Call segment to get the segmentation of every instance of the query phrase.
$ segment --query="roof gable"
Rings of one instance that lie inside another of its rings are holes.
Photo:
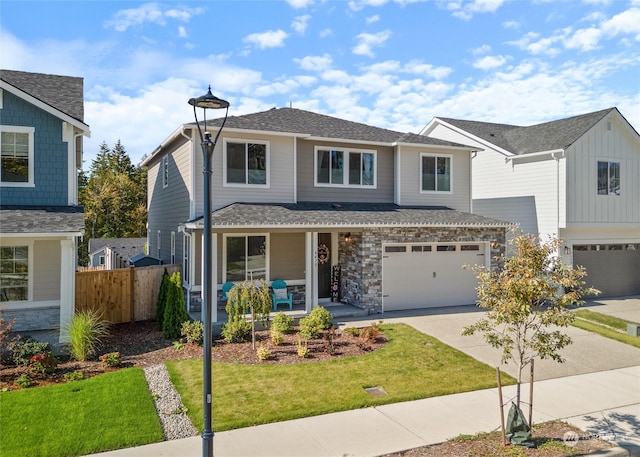
[[[530,126],[520,126],[445,118],[437,118],[444,122],[467,132],[513,154],[519,155],[567,148],[573,144],[602,119],[617,108],[609,108],[603,110]]]
[[[6,83],[80,122],[84,123],[83,78],[77,77],[52,75],[8,70],[0,70],[0,79]]]

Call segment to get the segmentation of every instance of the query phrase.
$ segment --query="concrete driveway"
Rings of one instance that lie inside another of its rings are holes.
[[[463,328],[474,323],[483,317],[485,313],[474,305],[408,311],[399,311],[363,317],[337,319],[339,326],[368,325],[379,320],[388,323],[402,322],[412,326],[422,332],[426,333],[490,366],[500,366],[501,370],[517,378],[517,367],[512,363],[500,365],[501,351],[493,348],[486,343],[481,334],[470,336],[461,336]],[[535,360],[535,381],[635,366],[640,365],[640,349],[573,327],[569,327],[565,330],[574,342],[561,352],[566,361],[562,364],[549,360]],[[586,303],[585,308],[640,323],[640,295],[626,298],[590,300]],[[529,370],[527,366],[523,375],[523,381],[529,381]]]

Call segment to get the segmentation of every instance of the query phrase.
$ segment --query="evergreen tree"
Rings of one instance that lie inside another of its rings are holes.
[[[163,335],[167,338],[181,338],[181,329],[183,322],[189,321],[189,317],[186,311],[184,295],[182,287],[180,273],[177,272],[171,275],[167,292],[162,329]]]
[[[168,290],[170,283],[170,277],[166,268],[165,267],[163,274],[158,296],[156,310],[156,320],[158,321],[160,329],[162,330],[163,326],[165,306],[166,304]]]

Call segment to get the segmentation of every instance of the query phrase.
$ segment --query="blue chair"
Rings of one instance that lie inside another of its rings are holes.
[[[232,282],[227,282],[222,285],[222,301],[226,303],[228,299],[228,293],[235,284]]]
[[[292,310],[293,304],[293,293],[288,293],[287,289],[287,285],[285,281],[279,279],[273,281],[271,286],[273,291],[271,295],[272,295],[273,306],[273,310],[277,312],[277,305],[281,303],[288,304],[290,310]]]

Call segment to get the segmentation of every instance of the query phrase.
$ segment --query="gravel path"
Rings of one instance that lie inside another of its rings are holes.
[[[143,370],[151,393],[154,398],[155,406],[158,416],[162,425],[166,440],[180,439],[197,435],[198,433],[186,413],[179,394],[175,389],[170,379],[169,374],[164,364],[148,367]]]

